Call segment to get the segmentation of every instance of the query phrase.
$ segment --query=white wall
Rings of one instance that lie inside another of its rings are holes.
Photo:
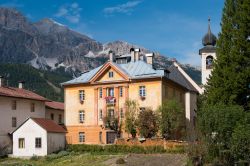
[[[196,136],[195,135],[194,116],[195,118],[196,116],[196,114],[195,109],[197,112],[197,97],[198,95],[196,93],[192,92],[186,92],[185,95],[185,109],[186,123],[188,135],[188,137],[190,140],[194,140]]]
[[[30,119],[25,123],[17,130],[13,133],[13,156],[19,157],[24,156],[34,156],[32,155],[42,156],[47,155],[47,132],[41,127],[31,119]],[[38,137],[42,138],[42,147],[40,148],[35,148],[35,138],[36,138]],[[25,148],[21,149],[19,149],[18,140],[20,138],[24,138],[25,140]]]
[[[64,149],[65,147],[66,140],[65,139],[65,133],[48,133],[47,136],[47,140],[48,148],[47,150],[48,154],[56,151]]]
[[[10,133],[16,129],[16,127],[12,127],[12,117],[16,117],[17,119],[17,127],[23,123],[27,118],[32,117],[44,118],[45,116],[45,106],[44,102],[40,101],[39,101],[24,99],[17,98],[7,97],[0,96],[0,145],[2,142],[6,142],[10,143],[11,141],[9,135],[8,137],[8,133]],[[13,99],[17,101],[17,106],[16,110],[12,110],[12,103]],[[35,103],[35,112],[31,112],[30,109],[30,105],[31,103]]]

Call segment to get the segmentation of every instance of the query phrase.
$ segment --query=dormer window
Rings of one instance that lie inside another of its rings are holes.
[[[212,69],[213,61],[213,57],[210,55],[206,57],[206,69]]]
[[[79,90],[79,99],[81,103],[83,103],[85,99],[85,91],[83,90]]]
[[[109,73],[109,78],[113,78],[114,74],[111,70]]]

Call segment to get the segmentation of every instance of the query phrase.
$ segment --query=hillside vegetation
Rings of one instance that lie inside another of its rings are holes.
[[[35,68],[29,65],[23,64],[0,64],[0,75],[5,77],[7,86],[16,87],[18,86],[18,81],[25,81],[25,89],[27,89],[34,92],[39,94],[51,100],[59,101],[63,101],[63,90],[59,83],[61,83],[71,79],[72,78],[70,74],[60,72],[59,70],[55,71],[48,71],[35,69]]]

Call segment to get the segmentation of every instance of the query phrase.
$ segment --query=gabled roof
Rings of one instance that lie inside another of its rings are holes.
[[[64,110],[64,103],[52,101],[51,102],[49,101],[50,102],[45,102],[45,106],[48,108],[50,108],[58,110]]]
[[[48,132],[57,133],[65,133],[66,131],[63,127],[57,124],[52,120],[41,118],[31,118],[31,119],[44,129]]]
[[[177,67],[173,65],[172,65],[168,68],[170,72],[169,74],[169,78],[175,82],[179,83],[181,85],[191,91],[196,91],[196,90],[182,74],[182,73],[179,72]]]
[[[16,131],[29,120],[32,120],[45,130],[48,132],[53,133],[66,133],[66,130],[61,126],[57,124],[52,120],[41,118],[30,118],[32,117],[29,118],[26,120],[18,127],[13,131],[10,133],[12,134]]]
[[[154,69],[151,64],[149,64],[141,60],[135,62],[131,62],[124,64],[110,63],[115,66],[129,77],[129,79],[143,79],[150,78],[165,77],[167,78],[164,73],[164,69]],[[170,71],[169,78],[171,80],[182,86],[188,90],[197,92],[197,90],[183,74],[173,65],[171,65],[168,70]],[[79,77],[77,78],[64,83],[61,84],[63,85],[70,85],[84,83],[89,83],[89,82],[93,76],[94,77],[97,72],[105,65],[104,63],[104,65],[94,69],[89,72],[83,74]]]
[[[135,61],[137,62],[132,62],[125,64],[110,63],[113,65],[123,72],[125,74],[131,79],[146,78],[159,77],[163,77],[164,75],[164,70],[156,70],[152,68],[152,65],[145,63],[147,62],[141,61]],[[89,83],[89,82],[105,64],[101,66],[83,74],[79,77],[69,81],[62,83],[62,85],[68,85],[84,83]]]
[[[22,98],[35,100],[42,101],[49,101],[49,100],[35,93],[28,90],[17,88],[11,87],[7,87],[3,86],[5,87],[0,87],[0,96],[14,97],[18,98]]]

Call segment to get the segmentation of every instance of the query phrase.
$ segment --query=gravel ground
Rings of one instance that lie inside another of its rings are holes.
[[[108,160],[104,162],[105,165],[114,166],[185,166],[187,161],[187,156],[184,154],[143,154],[130,154],[120,158],[122,158],[127,162],[124,164],[115,164],[117,159],[120,157],[115,157]]]

